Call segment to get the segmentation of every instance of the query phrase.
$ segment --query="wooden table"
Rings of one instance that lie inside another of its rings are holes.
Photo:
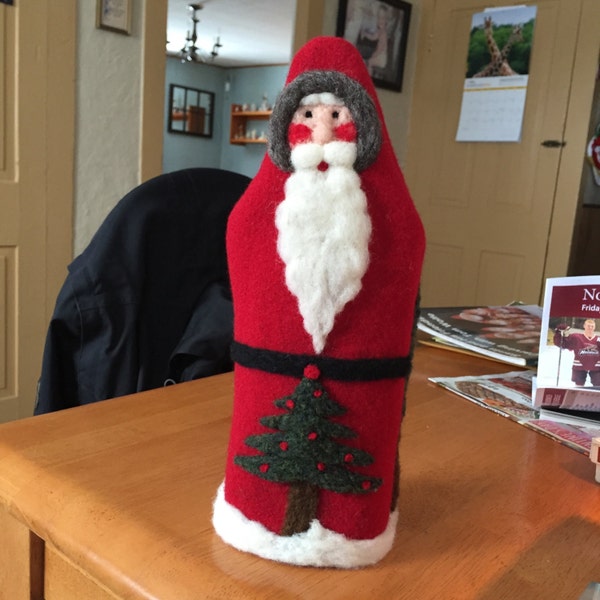
[[[585,456],[428,383],[427,376],[479,374],[511,370],[505,365],[421,346],[417,351],[401,445],[402,468],[399,527],[392,552],[377,566],[354,571],[294,567],[267,561],[226,546],[211,529],[211,502],[223,475],[231,409],[232,378],[229,374],[0,425],[0,599],[103,600],[118,598],[193,599],[252,599],[533,600],[577,600],[589,582],[600,579],[600,486],[594,482],[594,465]]]

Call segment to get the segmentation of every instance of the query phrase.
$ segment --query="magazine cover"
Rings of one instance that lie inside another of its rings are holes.
[[[536,366],[538,358],[542,310],[540,306],[524,305],[509,305],[507,306],[422,308],[417,325],[419,330],[448,345],[462,348],[493,359],[518,366]]]
[[[550,406],[556,409],[563,409],[600,412],[600,332],[597,327],[600,316],[600,276],[553,278],[547,280],[543,308],[536,392],[534,398],[534,407]]]

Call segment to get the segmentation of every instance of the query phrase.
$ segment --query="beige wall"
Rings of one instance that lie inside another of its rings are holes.
[[[403,82],[403,89],[401,93],[379,88],[377,92],[384,114],[386,123],[396,155],[401,165],[405,163],[410,117],[410,113],[417,52],[418,31],[421,14],[421,0],[411,0],[412,10],[407,49],[407,54]],[[338,0],[325,0],[325,7],[323,21],[323,34],[328,35],[335,35],[337,18]]]
[[[133,2],[132,31],[129,36],[95,28],[96,1],[78,0],[77,71],[76,93],[77,101],[75,167],[74,184],[74,254],[78,254],[86,245],[108,212],[125,193],[139,183],[141,109],[142,26],[145,0]]]

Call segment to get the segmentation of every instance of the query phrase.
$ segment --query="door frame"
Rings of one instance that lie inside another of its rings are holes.
[[[578,201],[578,195],[582,171],[585,166],[585,149],[588,142],[587,138],[590,113],[592,109],[595,79],[599,69],[598,58],[600,51],[600,3],[596,0],[583,0],[566,117],[564,127],[563,139],[566,143],[561,153],[547,250],[544,278],[566,276],[568,267]]]
[[[46,56],[47,87],[46,126],[47,130],[46,175],[47,198],[46,217],[47,232],[46,243],[46,308],[45,312],[46,322],[50,320],[55,300],[65,275],[65,266],[72,260],[74,188],[74,169],[76,102],[75,85],[76,73],[77,15],[77,0],[48,3],[47,33],[48,37],[47,47],[53,50]],[[67,235],[69,244],[55,244],[56,239],[65,239]]]
[[[150,1],[146,0],[146,8],[143,20],[142,91],[141,121],[140,160],[139,172],[141,183],[162,172],[162,158],[164,138],[163,128],[165,105],[166,52],[167,10],[167,0],[154,0],[150,11]]]

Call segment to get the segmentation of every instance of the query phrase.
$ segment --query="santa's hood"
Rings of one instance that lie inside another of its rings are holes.
[[[286,81],[286,86],[302,73],[318,70],[339,72],[344,74],[356,81],[364,88],[376,106],[380,117],[383,121],[383,114],[379,105],[374,85],[362,57],[355,46],[343,38],[322,36],[312,39],[301,48],[295,56],[291,64]]]
[[[286,171],[292,171],[287,134],[289,123],[302,98],[314,93],[329,92],[342,99],[353,115],[357,129],[358,157],[354,167],[359,171],[364,170],[374,162],[384,141],[389,143],[389,138],[385,128],[382,111],[370,76],[363,59],[356,48],[349,42],[341,38],[333,37],[318,37],[310,41],[300,49],[292,61],[284,89],[280,94],[274,108],[269,127],[269,154],[274,163],[280,168]]]

